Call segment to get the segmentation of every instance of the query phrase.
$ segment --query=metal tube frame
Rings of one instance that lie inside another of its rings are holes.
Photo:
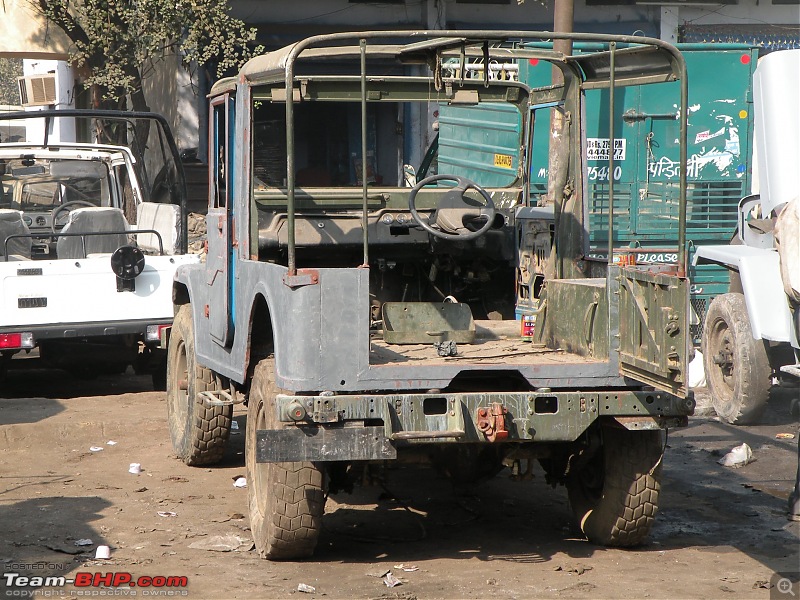
[[[613,251],[614,241],[613,237],[614,229],[614,166],[615,122],[615,95],[616,75],[615,71],[616,47],[616,42],[609,43],[610,59],[609,82],[609,151],[608,200],[609,204],[608,215],[608,255],[607,260],[609,265],[613,265]]]
[[[367,149],[367,110],[366,87],[366,50],[367,40],[361,37],[360,42],[361,95],[361,124],[362,192],[362,220],[363,242],[363,262],[362,266],[366,268],[369,264],[368,255],[368,205],[367,188],[368,184],[367,177],[368,172]]]
[[[297,42],[287,56],[285,70],[286,109],[287,193],[288,275],[293,276],[297,274],[295,236],[295,152],[293,118],[293,86],[296,60],[303,51],[314,46],[351,39],[358,39],[361,46],[362,108],[362,152],[365,152],[366,78],[365,66],[367,41],[371,39],[410,38],[464,38],[477,41],[487,38],[494,40],[537,39],[544,41],[562,40],[591,41],[613,44],[627,44],[657,46],[668,51],[676,62],[680,84],[680,152],[679,156],[680,168],[678,255],[678,276],[685,277],[687,271],[686,258],[686,203],[687,165],[688,84],[686,64],[680,52],[673,44],[654,38],[620,35],[500,30],[427,30],[417,31],[398,30],[394,31],[349,32],[313,36]],[[366,225],[366,200],[363,218],[364,260],[367,265],[368,232]],[[614,65],[614,50],[611,55],[610,93],[613,99]],[[612,239],[611,230],[609,248],[609,261],[613,260]],[[610,196],[613,189],[613,172],[609,174]],[[362,158],[362,174],[365,175],[366,154]],[[610,162],[613,166],[613,145]],[[610,206],[610,221],[613,216],[613,210]],[[613,137],[613,129],[610,135],[610,144]],[[610,125],[613,126],[613,112]],[[366,189],[366,176],[363,185]]]

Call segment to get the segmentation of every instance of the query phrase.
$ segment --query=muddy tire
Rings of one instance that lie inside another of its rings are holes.
[[[274,383],[273,358],[268,358],[259,362],[255,370],[248,401],[248,413],[246,433],[246,459],[250,521],[251,530],[257,551],[261,557],[274,560],[302,558],[313,555],[320,532],[325,500],[324,472],[319,463],[303,462],[275,463],[256,463],[256,430],[274,428],[280,426],[275,414],[274,398],[277,392]]]
[[[771,370],[764,340],[753,338],[743,294],[729,293],[716,297],[712,302],[707,313],[702,341],[702,350],[707,383],[715,411],[720,418],[732,424],[745,425],[757,422],[765,408],[769,394]]]
[[[633,547],[642,543],[652,527],[658,507],[661,469],[664,445],[662,431],[629,431],[621,428],[605,427],[602,431],[602,447],[582,469],[568,477],[567,486],[571,507],[589,541],[602,546]]]
[[[211,406],[198,399],[197,393],[215,389],[217,384],[212,371],[197,364],[194,349],[194,331],[190,305],[182,305],[178,311],[173,323],[168,350],[166,382],[168,418],[171,438],[176,455],[187,465],[192,466],[213,464],[222,459],[231,428],[232,406]]]

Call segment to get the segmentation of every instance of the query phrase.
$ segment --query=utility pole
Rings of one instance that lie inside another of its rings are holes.
[[[574,0],[555,0],[554,9],[554,32],[559,33],[572,33],[574,29]],[[554,41],[554,50],[562,52],[567,55],[572,54],[572,40],[558,39]],[[558,82],[562,82],[561,73],[559,69],[554,68],[554,78],[553,82],[557,83],[555,73],[558,72]]]
[[[554,206],[556,234],[555,239],[559,240],[561,225],[561,217],[564,207],[563,191],[566,184],[565,175],[569,158],[569,136],[566,130],[564,114],[559,109],[551,110],[547,193],[543,203]],[[554,33],[572,33],[574,26],[574,0],[554,0]],[[564,256],[573,255],[572,248],[553,248],[550,259],[545,266],[545,278],[550,278],[567,276],[572,273],[565,273],[565,264],[568,271],[572,269],[572,260],[563,261]],[[554,39],[553,49],[567,55],[572,55],[572,40]],[[555,64],[552,68],[552,81],[553,85],[564,84],[563,73]],[[567,247],[574,245],[574,240],[566,243]]]
[[[562,135],[564,122],[563,115],[560,111],[554,109],[551,113],[549,151],[547,204],[552,204],[556,196],[555,191],[555,176],[558,171],[561,160],[567,158],[561,145],[567,142]],[[574,28],[574,0],[554,0],[554,24],[553,31],[557,33],[572,33]],[[572,52],[572,40],[556,39],[553,45],[554,50],[569,56]],[[563,74],[558,67],[552,66],[552,84],[557,85],[563,83]]]

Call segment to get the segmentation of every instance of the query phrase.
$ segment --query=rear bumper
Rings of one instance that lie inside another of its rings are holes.
[[[81,323],[66,323],[31,325],[17,325],[10,327],[0,327],[0,334],[24,331],[32,333],[37,346],[40,340],[70,340],[88,338],[108,337],[123,335],[145,335],[147,327],[151,325],[168,325],[172,323],[172,317],[157,319],[119,320],[103,322]]]
[[[493,393],[350,395],[328,396],[277,396],[275,408],[281,421],[294,424],[278,430],[258,430],[257,435],[257,462],[355,460],[382,460],[396,458],[397,449],[407,445],[434,443],[482,443],[571,442],[577,440],[598,418],[613,419],[621,426],[631,429],[658,429],[685,425],[695,406],[694,397],[682,398],[655,391],[610,390],[597,392],[552,391]]]

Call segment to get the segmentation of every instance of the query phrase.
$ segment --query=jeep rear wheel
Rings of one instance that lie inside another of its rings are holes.
[[[661,468],[664,447],[661,431],[630,431],[621,428],[603,427],[602,432],[602,446],[583,468],[567,477],[567,486],[571,507],[584,533],[592,543],[605,546],[629,547],[641,544],[651,529],[658,506]]]
[[[231,428],[232,406],[220,406],[208,404],[198,396],[198,392],[216,390],[217,383],[212,371],[197,364],[194,349],[194,331],[190,305],[182,305],[173,322],[168,351],[166,383],[169,426],[173,447],[178,457],[189,466],[213,464],[222,459]]]
[[[706,316],[702,341],[702,351],[706,377],[714,408],[718,416],[729,423],[740,425],[752,424],[757,421],[765,409],[769,394],[771,369],[764,341],[753,337],[743,294],[729,293],[717,297],[712,301]]]
[[[256,432],[260,429],[274,429],[280,426],[275,414],[275,395],[273,358],[263,359],[256,367],[248,401],[248,415],[246,433],[246,459],[250,524],[256,549],[262,558],[275,559],[291,559],[311,556],[317,543],[324,509],[325,496],[323,468],[316,462],[256,463]]]

